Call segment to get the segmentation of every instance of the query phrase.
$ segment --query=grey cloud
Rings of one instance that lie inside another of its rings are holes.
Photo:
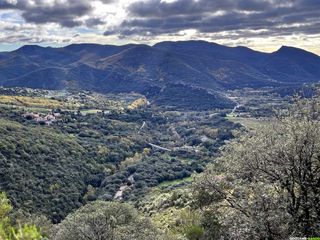
[[[26,43],[41,43],[49,41],[53,42],[56,40],[53,38],[49,38],[27,34],[14,34],[12,35],[7,35],[3,37],[0,37],[0,42],[15,43],[19,42]]]
[[[272,8],[272,5],[270,1],[250,0],[252,1],[245,0],[241,0],[237,2],[235,8],[240,10],[249,11],[264,11],[268,9]]]
[[[86,25],[90,27],[104,23],[100,20],[95,18],[90,18],[85,21],[79,21],[79,17],[91,15],[90,14],[92,7],[89,0],[67,0],[63,2],[56,0],[51,4],[44,0],[33,0],[34,4],[31,3],[31,0],[18,0],[14,1],[6,0],[0,0],[0,9],[15,9],[21,11],[21,16],[29,23],[41,24],[46,23],[57,23],[64,27],[69,27],[69,28],[82,25]],[[105,3],[109,3],[113,2],[113,0],[100,0]]]
[[[100,25],[106,24],[105,23],[105,21],[100,20],[102,19],[96,18],[90,18],[85,21],[85,25],[89,27]]]
[[[81,25],[80,21],[76,20],[77,17],[83,16],[90,12],[91,8],[87,1],[83,0],[69,0],[65,3],[61,4],[59,1],[55,1],[55,4],[49,6],[42,1],[38,0],[37,5],[30,7],[26,8],[22,15],[24,19],[28,22],[37,23],[52,23],[50,22],[58,23],[62,26],[68,27],[72,27]]]
[[[100,0],[100,2],[107,4],[109,4],[114,2],[117,0]]]
[[[202,33],[216,33],[228,31],[233,32],[237,32],[242,37],[246,37],[246,34],[255,35],[267,34],[274,35],[280,34],[285,35],[292,33],[319,34],[320,30],[319,26],[320,4],[320,0],[197,0],[177,0],[173,2],[167,2],[159,0],[149,0],[147,1],[139,1],[132,4],[127,9],[130,17],[126,20],[117,28],[107,31],[106,34],[135,35],[146,35],[173,34],[181,30],[191,29],[195,29]],[[253,32],[248,30],[267,30],[262,32],[261,31]]]
[[[14,8],[14,4],[13,4],[8,1],[4,0],[0,0],[0,9],[9,9]]]
[[[250,11],[254,11],[265,10],[272,7],[271,1],[265,0],[197,0],[199,1],[191,0],[177,0],[173,2],[167,2],[159,0],[150,0],[146,1],[136,2],[130,5],[128,9],[130,13],[134,16],[143,17],[149,16],[156,17],[162,17],[176,15],[196,14],[213,13],[219,11],[232,11],[237,10]],[[276,0],[277,3],[281,0]]]

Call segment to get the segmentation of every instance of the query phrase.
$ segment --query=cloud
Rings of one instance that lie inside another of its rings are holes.
[[[165,17],[177,15],[181,16],[186,15],[192,15],[215,14],[216,12],[223,11],[228,12],[237,10],[242,11],[264,11],[270,9],[279,2],[282,0],[273,0],[272,2],[268,0],[177,0],[173,2],[168,2],[160,0],[149,0],[147,1],[140,1],[132,3],[128,8],[128,10],[132,16],[143,17]]]
[[[111,44],[120,44],[133,42],[152,44],[160,41],[200,39],[231,45],[242,44],[247,44],[254,47],[259,45],[259,49],[270,49],[282,44],[291,45],[297,44],[298,38],[300,46],[307,44],[313,49],[318,49],[316,42],[320,40],[320,0],[0,0],[0,44],[15,43],[24,44],[28,42],[33,43],[63,44],[65,42],[91,42]]]
[[[56,23],[64,27],[72,28],[77,26],[84,25],[88,23],[91,27],[94,22],[99,24],[102,22],[90,20],[84,21],[80,18],[90,14],[93,9],[90,1],[84,0],[0,0],[0,9],[10,9],[17,10],[21,11],[21,15],[24,20],[28,23],[41,24],[52,23]],[[106,3],[112,2],[104,0]]]
[[[129,5],[127,9],[129,17],[118,26],[107,30],[105,35],[118,34],[125,36],[140,35],[144,36],[168,34],[172,34],[189,29],[193,29],[200,33],[237,32],[240,36],[245,36],[249,30],[255,30],[250,34],[256,36],[269,34],[273,35],[280,34],[300,33],[305,34],[316,34],[320,33],[319,21],[320,9],[320,0],[177,0],[173,1],[153,0],[140,0]]]
[[[64,2],[58,1],[54,1],[54,4],[48,5],[43,1],[38,1],[38,5],[25,8],[22,16],[27,22],[36,23],[58,23],[62,26],[67,27],[73,27],[81,25],[81,21],[77,20],[77,17],[83,16],[87,14],[92,10],[91,5],[88,4],[88,1],[80,0],[69,0]]]
[[[85,25],[88,27],[92,27],[105,24],[105,21],[99,18],[93,17],[94,18],[90,18],[86,20],[85,21]]]

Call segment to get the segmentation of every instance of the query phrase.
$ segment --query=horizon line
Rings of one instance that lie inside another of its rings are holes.
[[[114,44],[103,44],[92,42],[85,42],[65,44],[60,45],[60,44],[56,45],[52,43],[53,44],[43,44],[39,43],[33,44],[28,44],[20,45],[17,47],[11,50],[4,51],[0,51],[0,53],[8,53],[16,51],[24,47],[30,46],[34,46],[44,48],[50,48],[59,49],[74,45],[89,45],[108,46],[112,46],[119,47],[131,45],[142,46],[146,46],[153,47],[158,44],[168,42],[168,43],[197,42],[201,42],[218,45],[221,46],[231,48],[246,48],[251,50],[257,52],[268,54],[274,53],[278,51],[282,48],[285,47],[297,49],[305,51],[320,57],[320,55],[312,51],[308,50],[304,48],[296,47],[295,46],[283,45],[280,46],[275,50],[269,52],[267,51],[256,50],[250,47],[243,45],[230,46],[214,42],[215,41],[209,41],[198,39],[200,40],[196,40],[192,39],[194,40],[176,40],[178,41],[172,40],[160,41],[156,43],[152,44],[144,43],[136,43],[118,44],[120,45]]]

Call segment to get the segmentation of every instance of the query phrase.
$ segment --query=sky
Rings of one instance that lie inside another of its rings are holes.
[[[302,48],[320,55],[320,0],[0,0],[0,51],[9,51],[27,44],[33,44],[56,47],[68,45],[74,43],[95,43],[120,45],[130,43],[154,44],[161,41],[200,40],[210,41],[229,46],[246,46],[260,51],[271,52],[276,50],[283,45]]]

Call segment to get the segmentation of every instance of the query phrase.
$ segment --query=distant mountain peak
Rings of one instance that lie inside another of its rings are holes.
[[[286,46],[285,45],[281,46],[276,52],[273,53],[280,54],[278,53],[283,54],[308,54],[313,55],[319,57],[319,56],[313,53],[306,50],[290,46]]]
[[[293,51],[304,51],[304,50],[290,46],[283,45],[275,52]]]
[[[154,45],[152,46],[156,47],[161,46],[173,45],[182,46],[182,47],[188,45],[193,46],[197,46],[201,45],[206,46],[224,46],[219,44],[218,43],[205,41],[203,40],[187,40],[185,41],[165,41],[157,43]]]
[[[54,49],[51,47],[44,47],[37,45],[25,45],[23,46],[13,52],[20,53],[30,55],[35,54],[40,52],[44,52],[49,50],[50,49]]]
[[[7,86],[19,86],[39,88],[59,89],[63,87],[75,89],[82,89],[109,93],[128,92],[132,91],[145,94],[154,99],[161,95],[160,90],[173,84],[179,84],[184,86],[193,93],[197,95],[202,94],[193,90],[198,88],[207,91],[219,91],[223,89],[230,89],[246,87],[259,87],[316,82],[320,80],[320,57],[298,48],[283,46],[274,53],[263,53],[242,46],[236,47],[225,46],[215,43],[198,40],[190,41],[170,41],[158,43],[152,46],[140,44],[131,44],[119,46],[84,43],[74,44],[62,48],[43,47],[35,45],[26,45],[15,51],[0,54],[0,85]],[[167,96],[174,94],[181,93],[176,86],[169,91]]]
[[[44,48],[38,45],[25,45],[16,50],[20,51],[31,50],[41,49]]]
[[[294,49],[294,47],[285,45],[283,45],[278,49],[281,50],[290,49]]]

